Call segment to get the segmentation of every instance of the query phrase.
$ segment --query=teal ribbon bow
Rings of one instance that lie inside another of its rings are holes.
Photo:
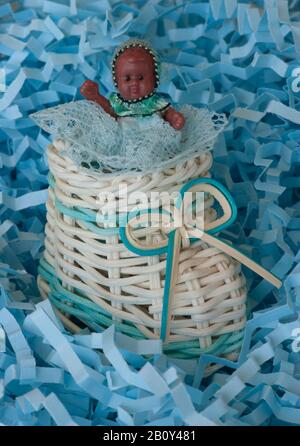
[[[279,279],[242,253],[228,244],[213,236],[215,234],[230,226],[236,218],[237,214],[237,208],[233,198],[227,189],[218,181],[208,178],[198,178],[187,182],[179,191],[179,196],[175,204],[175,210],[180,211],[184,198],[185,192],[210,192],[219,202],[224,212],[223,215],[207,225],[208,229],[203,231],[198,228],[184,228],[185,236],[188,236],[191,244],[200,239],[201,239],[233,257],[253,270],[277,287],[280,288],[282,284]],[[182,242],[181,226],[170,231],[167,239],[154,246],[147,247],[136,241],[131,234],[130,227],[130,223],[138,217],[136,212],[127,214],[127,224],[119,229],[120,237],[127,249],[140,256],[150,256],[154,255],[167,254],[165,284],[163,298],[163,302],[160,337],[163,341],[167,341],[170,329],[170,305],[174,292],[178,269],[178,259]],[[167,212],[163,209],[147,209],[139,211],[139,215],[148,214],[161,216]]]

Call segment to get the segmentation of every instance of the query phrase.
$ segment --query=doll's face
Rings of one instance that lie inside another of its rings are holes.
[[[119,92],[125,100],[134,100],[149,95],[154,90],[156,82],[155,81],[155,74],[153,58],[144,48],[129,48],[117,58],[115,66],[115,74]]]

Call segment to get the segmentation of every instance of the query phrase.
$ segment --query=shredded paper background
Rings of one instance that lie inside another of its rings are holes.
[[[300,271],[299,267],[300,217],[300,127],[300,17],[297,1],[277,0],[254,1],[221,0],[199,1],[117,1],[67,0],[53,1],[26,0],[0,4],[0,424],[5,425],[295,425],[300,425]],[[285,284],[279,292],[245,269],[249,285],[249,316],[242,350],[237,362],[233,363],[206,355],[198,361],[172,361],[162,355],[160,341],[136,341],[115,332],[113,326],[101,334],[87,332],[74,336],[64,330],[47,301],[41,303],[36,283],[37,267],[43,248],[48,171],[45,148],[50,141],[48,135],[36,127],[28,115],[38,110],[80,98],[79,87],[86,78],[99,81],[102,93],[106,95],[113,89],[109,65],[114,48],[129,37],[141,37],[150,40],[164,62],[164,78],[159,90],[170,95],[174,103],[208,107],[218,112],[226,112],[230,122],[215,147],[213,173],[233,194],[239,207],[238,219],[226,234],[236,246],[282,279]],[[203,377],[204,366],[212,362],[224,364],[224,368],[208,378]]]

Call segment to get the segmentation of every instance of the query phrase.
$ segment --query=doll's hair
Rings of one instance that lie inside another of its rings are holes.
[[[116,49],[113,56],[111,65],[113,81],[115,86],[117,87],[117,82],[115,74],[116,67],[116,63],[119,56],[124,53],[127,49],[132,48],[142,48],[148,52],[152,57],[154,66],[155,78],[155,90],[159,83],[160,68],[160,64],[158,55],[148,42],[144,40],[138,39],[131,39],[126,41]]]

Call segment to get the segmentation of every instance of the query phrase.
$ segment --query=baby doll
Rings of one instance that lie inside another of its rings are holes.
[[[112,63],[112,78],[117,91],[111,94],[107,99],[99,93],[97,83],[89,80],[84,82],[80,90],[85,99],[64,104],[43,110],[30,115],[41,128],[61,140],[60,147],[64,148],[63,154],[68,156],[80,167],[92,169],[105,173],[144,173],[167,167],[211,149],[218,133],[222,130],[226,122],[225,116],[189,106],[184,106],[181,111],[176,111],[162,95],[156,92],[159,84],[160,66],[158,56],[147,43],[141,40],[129,40],[116,50]]]
[[[121,48],[114,57],[113,68],[113,80],[120,94],[112,94],[109,101],[98,92],[98,84],[92,81],[86,81],[82,86],[80,90],[81,94],[87,99],[98,103],[108,113],[116,119],[121,110],[120,116],[130,115],[130,105],[142,101],[146,104],[154,104],[156,101],[156,106],[162,117],[175,129],[179,130],[184,126],[185,120],[184,116],[172,108],[169,103],[165,104],[163,100],[155,92],[158,85],[159,76],[158,73],[158,62],[153,51],[141,43],[135,44],[128,44]],[[117,106],[122,103],[127,104],[128,110],[122,110]],[[148,113],[152,115],[152,108]]]

